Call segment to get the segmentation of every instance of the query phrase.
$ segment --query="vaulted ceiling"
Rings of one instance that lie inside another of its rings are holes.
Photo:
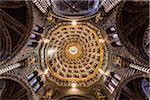
[[[150,71],[149,66],[149,47],[150,43],[149,36],[149,1],[145,1],[135,0],[131,1],[117,0],[39,0],[25,1],[27,0],[19,1],[8,1],[2,0],[0,3],[0,75],[0,99],[5,100],[29,100],[136,100],[148,100],[148,90],[149,84],[148,75]]]

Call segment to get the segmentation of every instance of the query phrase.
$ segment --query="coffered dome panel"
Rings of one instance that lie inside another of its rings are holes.
[[[78,23],[78,25],[73,25],[70,23],[61,23],[52,28],[48,33],[47,38],[50,42],[44,45],[44,52],[42,53],[44,58],[43,65],[48,67],[49,73],[47,76],[48,80],[50,80],[56,83],[57,85],[68,86],[75,82],[78,85],[84,86],[88,86],[96,82],[100,79],[101,75],[98,70],[104,66],[106,66],[107,58],[107,54],[105,44],[101,43],[98,38],[102,38],[101,31],[92,25],[88,23]]]

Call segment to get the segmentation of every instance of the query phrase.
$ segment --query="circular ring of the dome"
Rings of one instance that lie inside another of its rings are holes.
[[[106,50],[105,43],[101,43],[99,40],[100,36],[102,39],[101,31],[92,25],[88,23],[79,23],[75,26],[73,25],[69,22],[63,22],[65,23],[60,23],[53,28],[48,32],[49,34],[47,38],[50,42],[46,44],[44,53],[45,57],[45,66],[49,67],[49,72],[47,76],[49,81],[50,80],[60,86],[71,86],[72,82],[76,82],[78,87],[79,86],[88,86],[95,82],[99,80],[101,76],[99,73],[98,69],[107,66],[107,60],[108,60],[107,56],[108,52]],[[69,53],[70,47],[74,49],[70,52],[72,53]],[[50,53],[54,52],[53,53],[53,54]],[[75,54],[73,53],[76,52]]]
[[[32,5],[30,1],[8,1],[2,0],[0,4],[0,16],[1,14],[0,21],[1,19],[0,30],[1,34],[3,43],[2,46],[4,50],[3,55],[0,55],[1,60],[0,58],[1,63],[4,63],[12,58],[22,49],[25,44],[31,33],[32,25]],[[17,11],[17,15],[16,13]]]
[[[125,25],[124,27],[125,24],[123,22],[123,13],[122,13],[125,7],[125,4],[128,2],[137,2],[135,1],[122,1],[118,7],[116,18],[116,23],[118,34],[119,37],[122,43],[127,49],[130,53],[140,61],[146,64],[148,64],[148,62],[146,58],[142,55],[143,54],[139,52],[141,51],[136,50],[140,48],[136,48],[132,45],[131,40],[130,42],[127,36],[127,34],[125,34],[125,33],[127,29],[125,31],[124,29]],[[144,15],[147,13],[145,11],[145,13],[142,13],[143,15],[140,16],[146,16],[148,15]],[[129,12],[135,13],[135,12],[130,10]],[[143,6],[139,5],[142,7],[147,7],[147,6]],[[145,24],[147,24],[147,21],[145,21]],[[147,20],[146,17],[143,19]],[[140,2],[139,0],[138,4]],[[145,9],[147,8],[142,8]],[[145,3],[143,4],[145,5]],[[139,11],[138,13],[140,13]]]
[[[29,100],[33,100],[32,90],[25,84],[27,83],[24,83],[24,81],[14,76],[2,75],[4,76],[0,76],[0,81],[3,80],[11,80],[17,83],[23,87],[27,92],[27,97],[28,95]],[[13,99],[13,98],[12,97],[12,99]]]
[[[65,50],[65,54],[66,54],[68,58],[75,59],[79,57],[80,57],[81,53],[81,48],[78,44],[74,43],[70,43],[66,46]]]
[[[84,1],[78,0],[75,1],[73,0],[74,1],[68,0],[69,1],[65,0],[50,0],[51,4],[51,6],[49,10],[49,14],[50,13],[54,16],[61,19],[68,20],[80,20],[84,19],[82,20],[88,19],[94,17],[99,10],[101,6],[101,0],[82,0]],[[83,4],[83,3],[88,3],[88,2],[94,5],[91,5],[91,8],[88,8],[89,7],[88,5],[89,4],[84,4],[84,7]],[[81,7],[86,8],[86,5],[88,6],[87,7],[88,9],[84,11],[84,10],[81,8],[79,7]],[[83,10],[83,11],[80,12],[76,11],[76,9],[78,9]],[[62,7],[66,7],[64,9],[60,8]],[[73,13],[72,10],[75,11],[77,12],[75,12]],[[60,6],[58,5],[61,4]],[[70,6],[70,11],[69,9]],[[75,3],[72,3],[73,2]],[[58,6],[60,7],[57,7]]]
[[[142,74],[136,74],[125,79],[121,81],[121,82],[117,88],[116,89],[114,95],[115,100],[121,100],[119,98],[121,94],[122,90],[122,88],[130,82],[136,79],[141,78],[148,78],[149,76],[145,74],[141,73]],[[132,93],[131,91],[130,93]],[[135,98],[137,98],[136,96]]]

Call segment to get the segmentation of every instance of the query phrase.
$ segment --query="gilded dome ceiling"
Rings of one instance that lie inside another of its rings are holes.
[[[74,25],[73,26],[71,22],[63,22],[65,23],[60,23],[58,24],[53,28],[48,31],[45,31],[49,34],[46,34],[46,39],[50,42],[42,44],[41,43],[42,47],[38,50],[42,52],[38,52],[41,54],[41,64],[43,68],[43,69],[48,68],[49,73],[47,76],[48,80],[52,81],[58,85],[61,86],[71,86],[71,83],[76,83],[78,87],[79,86],[87,86],[91,85],[96,82],[101,78],[101,74],[99,74],[99,69],[103,68],[104,70],[107,66],[107,62],[108,58],[108,51],[105,43],[101,41],[103,38],[102,34],[103,30],[101,28],[101,30],[97,28],[89,23],[85,22],[77,23],[78,24]]]

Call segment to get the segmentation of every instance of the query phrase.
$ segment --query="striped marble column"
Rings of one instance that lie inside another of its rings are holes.
[[[47,12],[47,8],[51,5],[50,2],[50,0],[32,0],[33,3],[39,8],[42,13],[46,13]]]
[[[0,75],[9,71],[17,68],[20,67],[21,64],[19,63],[15,63],[17,64],[10,65],[2,69],[0,69]]]
[[[131,63],[130,62],[129,67],[130,67],[143,72],[149,74],[150,73],[150,69],[148,68],[146,68],[142,66]]]
[[[105,12],[107,13],[117,5],[121,0],[103,0],[102,3],[101,3],[104,8]]]

